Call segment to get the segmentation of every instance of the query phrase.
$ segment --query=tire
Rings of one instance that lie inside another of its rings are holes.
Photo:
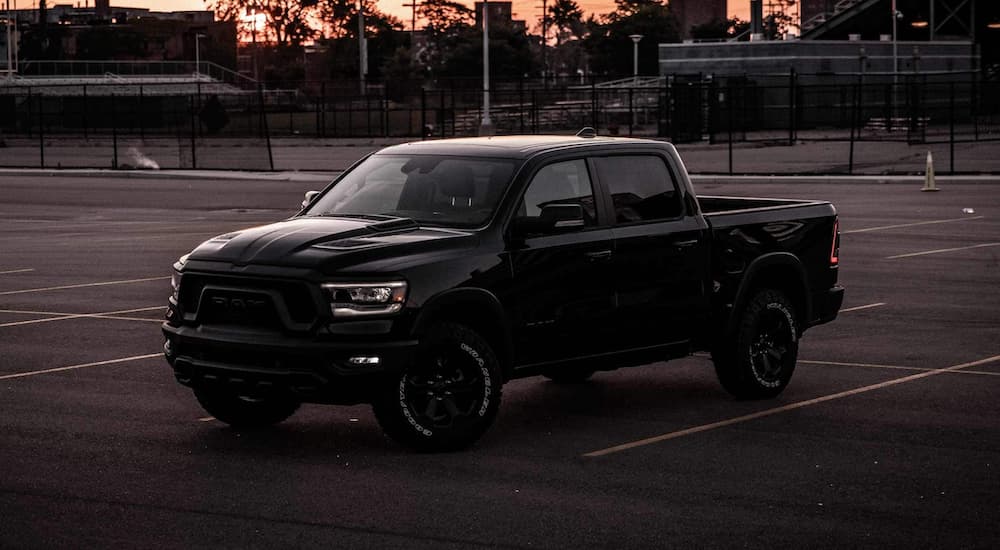
[[[298,401],[287,397],[273,396],[262,398],[252,398],[240,395],[234,392],[219,388],[201,388],[194,391],[195,395],[198,401],[204,409],[218,420],[237,428],[255,428],[269,426],[284,421],[295,413],[300,405]]]
[[[560,368],[547,371],[542,374],[553,382],[559,384],[578,384],[586,381],[591,378],[596,371],[592,369],[568,368]]]
[[[759,399],[772,398],[780,394],[790,381],[797,361],[798,343],[797,316],[794,306],[784,293],[771,289],[764,289],[756,292],[747,303],[740,314],[735,333],[728,336],[719,348],[713,350],[712,356],[717,376],[724,389],[739,399]]]
[[[442,323],[432,328],[423,338],[414,363],[403,372],[390,378],[372,405],[375,417],[387,435],[397,442],[422,452],[454,451],[468,447],[480,438],[493,423],[498,413],[502,391],[501,369],[495,353],[484,339],[468,327],[450,323]]]

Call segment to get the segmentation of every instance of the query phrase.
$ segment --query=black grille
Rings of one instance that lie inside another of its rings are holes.
[[[317,317],[315,303],[308,287],[304,282],[208,275],[193,273],[185,273],[182,278],[179,301],[185,312],[190,313],[198,312],[199,318],[206,322],[219,322],[271,326],[280,325],[279,308],[284,308],[292,322],[299,324],[311,324]],[[206,308],[203,312],[198,308]]]

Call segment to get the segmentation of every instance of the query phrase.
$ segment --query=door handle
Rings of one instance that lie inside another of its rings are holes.
[[[584,254],[590,261],[601,261],[606,260],[611,258],[612,252],[611,250],[603,250],[599,251],[588,252]]]
[[[673,245],[678,248],[689,248],[695,246],[699,241],[696,239],[690,239],[692,240],[673,241]]]

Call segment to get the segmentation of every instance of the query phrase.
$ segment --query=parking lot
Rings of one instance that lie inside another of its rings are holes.
[[[841,281],[848,291],[839,320],[806,333],[797,370],[789,388],[776,400],[740,403],[721,390],[706,356],[600,374],[585,384],[558,385],[539,377],[506,385],[498,423],[474,448],[457,454],[413,454],[384,438],[368,407],[305,406],[287,422],[263,431],[235,431],[205,415],[187,389],[177,384],[162,355],[159,323],[169,291],[170,264],[198,243],[220,233],[279,219],[295,211],[305,191],[322,185],[308,178],[279,180],[0,175],[0,547],[393,547],[397,548],[734,547],[997,547],[1000,504],[1000,183],[942,183],[939,193],[920,193],[920,183],[704,183],[702,194],[826,199],[836,203],[842,220]]]

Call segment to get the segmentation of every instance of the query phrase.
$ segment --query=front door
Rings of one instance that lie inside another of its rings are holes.
[[[612,230],[599,224],[592,183],[585,159],[549,163],[535,174],[527,188],[511,223],[510,256],[514,279],[510,298],[515,307],[513,314],[517,361],[522,366],[589,355],[613,349],[614,343],[605,334],[614,311],[615,301],[611,270],[613,251]],[[552,219],[553,205],[563,212],[574,212],[574,205],[578,205],[579,219]]]

